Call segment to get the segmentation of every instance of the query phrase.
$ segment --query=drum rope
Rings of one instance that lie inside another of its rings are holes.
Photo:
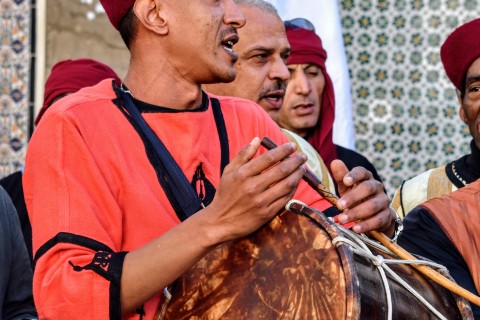
[[[391,292],[390,288],[385,272],[384,268],[382,268],[383,261],[383,257],[379,256],[375,256],[370,253],[372,252],[368,253],[369,249],[367,247],[366,250],[360,247],[360,246],[349,239],[339,236],[332,240],[333,244],[338,247],[339,245],[346,244],[350,245],[353,249],[354,253],[365,257],[372,261],[377,268],[381,276],[382,282],[384,286],[385,290],[386,297],[387,303],[387,319],[392,320],[392,311]]]
[[[388,261],[389,264],[406,264],[427,265],[431,267],[436,269],[440,269],[440,272],[444,274],[448,274],[448,269],[444,266],[440,264],[430,261],[419,259],[415,260],[391,259],[387,259],[384,261]],[[352,237],[357,238],[361,238],[360,242],[361,241],[373,247],[390,255],[395,256],[395,253],[376,241],[373,240],[363,234],[356,234],[345,228],[340,225],[337,225],[338,228],[342,229],[343,232],[348,233]]]
[[[163,288],[164,300],[162,303],[161,309],[158,316],[157,315],[156,320],[159,319],[159,320],[163,319],[165,315],[169,304],[172,298],[172,294],[170,291],[172,290],[171,286]]]
[[[447,319],[426,300],[413,288],[400,277],[391,269],[386,264],[423,264],[439,266],[444,268],[443,266],[427,261],[417,260],[413,261],[389,259],[386,259],[380,255],[374,255],[364,242],[372,241],[368,239],[360,239],[358,235],[347,229],[337,226],[349,237],[337,236],[331,242],[338,247],[345,244],[350,246],[353,250],[354,253],[362,256],[372,261],[372,262],[377,268],[381,276],[385,290],[387,301],[387,314],[388,320],[392,320],[392,311],[391,290],[386,276],[385,271],[401,285],[406,289],[440,319],[445,320]],[[380,248],[384,251],[389,252],[389,250],[375,243],[375,247]]]

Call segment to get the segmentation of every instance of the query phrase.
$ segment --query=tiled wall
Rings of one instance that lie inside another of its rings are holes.
[[[480,4],[478,0],[340,0],[343,31],[350,71],[354,109],[356,148],[373,162],[386,184],[387,190],[391,193],[400,185],[401,181],[427,169],[443,164],[469,152],[470,135],[458,116],[459,105],[454,88],[446,76],[441,63],[439,53],[441,45],[451,31],[464,22],[480,17]]]
[[[31,50],[32,46],[31,29],[31,18],[35,3],[34,1],[20,0],[0,0],[0,178],[19,169],[23,166],[28,138],[31,130],[29,118],[32,111],[32,96],[31,84],[33,65]]]
[[[111,66],[119,75],[123,77],[128,66],[129,54],[118,33],[110,24],[104,13],[100,14],[91,21],[91,12],[95,10],[98,1],[91,2],[79,0],[0,0],[0,178],[22,168],[24,164],[24,160],[28,141],[33,129],[33,122],[34,110],[33,106],[34,86],[35,55],[33,51],[35,47],[35,11],[37,2],[46,8],[46,39],[37,39],[37,41],[45,41],[45,76],[49,74],[51,67],[60,60],[86,57],[98,60]]]
[[[470,138],[467,129],[458,118],[458,105],[454,90],[444,73],[439,56],[439,49],[448,34],[461,23],[480,16],[480,0],[339,0],[344,37],[350,69],[355,122],[356,148],[373,162],[386,184],[387,189],[391,194],[402,180],[427,169],[454,159],[467,152]],[[23,164],[28,138],[31,131],[29,116],[33,111],[31,107],[31,84],[34,57],[31,53],[31,13],[34,8],[35,1],[19,0],[0,0],[0,177],[19,169]],[[114,30],[110,30],[105,17],[100,15],[97,19],[87,23],[84,11],[88,9],[78,1],[49,0],[47,4],[47,72],[53,63],[65,58],[92,57],[109,64],[123,75],[129,55]],[[93,34],[99,30],[107,30],[108,36]],[[78,46],[84,40],[88,45]],[[73,41],[71,46],[64,44]]]

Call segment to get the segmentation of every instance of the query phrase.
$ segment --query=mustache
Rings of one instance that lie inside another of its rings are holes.
[[[274,84],[268,87],[266,87],[262,88],[259,95],[260,99],[262,99],[270,93],[276,91],[282,90],[283,92],[283,96],[284,96],[286,88],[286,84],[284,82],[280,81],[276,81]]]
[[[230,25],[228,27],[220,32],[220,38],[223,39],[234,34],[238,37],[238,33],[237,29]]]

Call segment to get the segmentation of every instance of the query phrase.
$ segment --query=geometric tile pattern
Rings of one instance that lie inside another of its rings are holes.
[[[354,112],[356,149],[371,160],[384,180],[387,189],[390,194],[400,185],[401,181],[427,169],[448,162],[468,152],[469,133],[458,117],[458,106],[455,91],[444,73],[439,56],[439,49],[448,34],[460,24],[480,16],[480,0],[339,0],[343,32],[350,72]],[[35,1],[19,0],[0,0],[0,178],[23,167],[29,133],[31,102],[32,55],[31,51],[32,33],[32,12]]]
[[[32,1],[20,0],[0,0],[0,178],[22,168],[24,160],[29,132],[30,95],[31,63],[31,39],[30,34]]]
[[[455,159],[469,151],[469,142],[471,138],[468,129],[460,120],[458,113],[459,105],[454,88],[446,76],[439,57],[440,48],[449,33],[461,24],[480,16],[480,0],[339,0],[342,22],[342,27],[350,73],[354,113],[356,149],[371,160],[384,181],[390,196],[403,180],[429,169]]]

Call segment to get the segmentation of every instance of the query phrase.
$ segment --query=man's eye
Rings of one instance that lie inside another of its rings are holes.
[[[467,90],[468,97],[471,99],[480,99],[480,84],[472,84],[474,85],[470,85]]]
[[[467,93],[473,92],[471,93],[479,92],[480,90],[480,84],[474,83],[476,84],[472,84],[467,87]]]
[[[255,59],[258,60],[265,60],[269,57],[268,56],[267,54],[258,54],[252,57]]]
[[[473,92],[479,92],[480,90],[480,86],[474,86],[468,89],[470,90],[468,91]]]

